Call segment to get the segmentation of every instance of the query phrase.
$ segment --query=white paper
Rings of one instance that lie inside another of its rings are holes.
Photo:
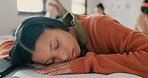
[[[101,74],[89,73],[91,74],[68,74],[60,75],[52,76],[46,75],[42,75],[36,72],[38,70],[36,69],[28,69],[24,70],[21,70],[15,73],[12,78],[143,78],[135,75],[124,73],[116,73],[107,75]]]

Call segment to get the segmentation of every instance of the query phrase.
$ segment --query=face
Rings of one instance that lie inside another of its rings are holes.
[[[98,7],[97,10],[97,11],[99,14],[103,14],[103,10],[102,9]]]
[[[45,29],[44,33],[42,34],[36,42],[35,48],[35,52],[34,52],[32,60],[37,63],[45,64],[49,64],[61,62],[68,61],[76,58],[80,56],[80,48],[78,43],[76,39],[71,33],[58,29]]]

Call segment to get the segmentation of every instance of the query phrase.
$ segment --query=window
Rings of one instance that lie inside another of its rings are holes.
[[[71,9],[73,13],[82,14],[87,14],[87,0],[72,0],[72,8]]]
[[[44,14],[44,1],[42,0],[17,0],[17,9],[20,15],[21,14]]]

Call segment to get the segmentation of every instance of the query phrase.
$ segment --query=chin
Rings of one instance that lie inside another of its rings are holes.
[[[77,53],[77,54],[76,58],[80,57],[80,53],[81,54],[79,50]]]

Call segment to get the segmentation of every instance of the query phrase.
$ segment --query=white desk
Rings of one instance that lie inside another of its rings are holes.
[[[8,74],[9,75],[7,75],[2,78],[12,78],[13,75],[18,71],[26,69],[30,69],[28,68],[18,68],[16,69]]]
[[[5,78],[12,78],[12,77],[14,74],[18,76],[20,77],[18,78],[143,78],[135,75],[124,73],[116,73],[107,75],[99,74],[92,73],[88,74],[71,74],[59,75],[53,76],[45,75],[41,75],[36,72],[37,70],[37,69],[27,67],[21,68],[15,70],[9,74],[4,77]],[[14,78],[16,78],[15,76]]]

